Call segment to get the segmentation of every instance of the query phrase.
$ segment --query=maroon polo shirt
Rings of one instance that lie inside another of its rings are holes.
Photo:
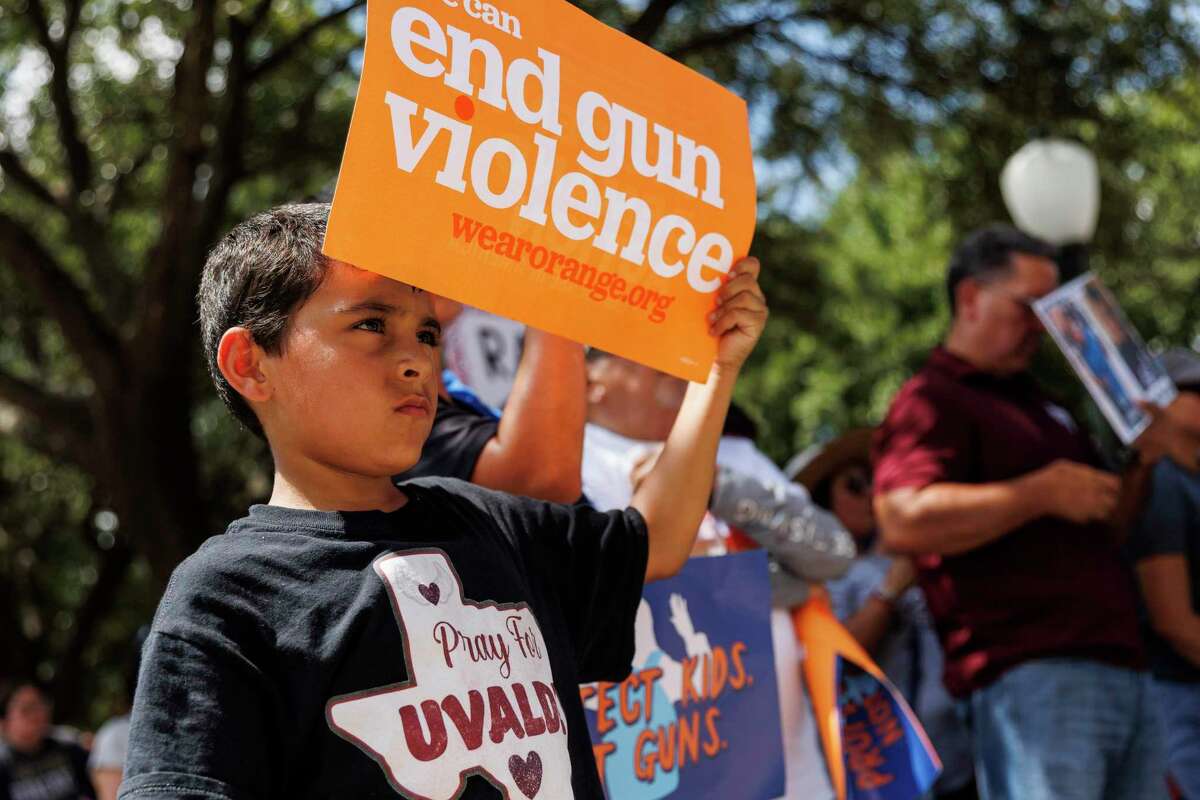
[[[956,555],[918,557],[919,579],[944,648],[946,687],[959,698],[994,681],[1007,669],[1034,658],[1075,657],[1140,669],[1143,661],[1132,578],[1110,534],[1103,526],[1074,524],[1056,517],[1041,517],[971,551]],[[1099,455],[1086,434],[1025,375],[999,377],[983,373],[939,346],[921,371],[901,388],[874,440],[875,492],[884,493],[904,487],[920,488],[935,483],[987,483],[1011,480],[1062,458],[1100,467]]]

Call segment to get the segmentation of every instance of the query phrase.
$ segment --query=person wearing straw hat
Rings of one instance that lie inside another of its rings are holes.
[[[873,428],[854,428],[826,443],[811,446],[789,462],[785,471],[808,490],[815,503],[831,511],[854,537],[860,554],[844,576],[825,583],[834,613],[902,693],[924,727],[942,761],[943,770],[933,790],[933,798],[968,800],[977,797],[974,783],[970,738],[941,680],[942,666],[941,646],[920,590],[915,587],[916,571],[911,557],[889,553],[880,545],[871,498],[870,444]]]

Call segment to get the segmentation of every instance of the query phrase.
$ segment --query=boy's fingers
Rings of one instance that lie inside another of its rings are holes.
[[[718,304],[730,297],[744,291],[749,291],[754,293],[763,298],[765,303],[765,297],[755,277],[749,274],[744,274],[736,277],[721,287],[717,294],[717,300]]]
[[[709,330],[712,335],[719,337],[736,328],[749,332],[762,329],[765,324],[767,313],[765,309],[756,310],[740,309],[722,310],[711,324]]]
[[[729,273],[731,278],[743,274],[748,274],[752,275],[757,279],[761,269],[758,259],[753,257],[744,257],[733,264]]]
[[[756,311],[765,311],[766,307],[763,298],[747,290],[725,300],[715,309],[710,314],[710,318],[715,319],[720,313],[736,309],[744,309]]]

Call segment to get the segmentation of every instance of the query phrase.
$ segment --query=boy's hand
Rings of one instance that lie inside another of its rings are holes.
[[[729,279],[716,295],[716,307],[709,315],[709,333],[719,338],[718,351],[714,367],[735,372],[740,368],[750,354],[763,331],[768,315],[765,297],[758,283],[760,264],[756,258],[747,257],[736,262],[730,270]]]

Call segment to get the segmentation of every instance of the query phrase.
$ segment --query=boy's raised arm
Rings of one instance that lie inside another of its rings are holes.
[[[719,338],[718,353],[706,384],[690,383],[680,411],[660,456],[643,481],[637,486],[631,503],[645,518],[649,534],[649,556],[645,580],[649,581],[675,575],[687,560],[712,491],[718,443],[739,371],[763,331],[768,314],[765,299],[758,282],[760,267],[756,258],[744,258],[731,267],[729,281],[716,293],[717,306],[710,315],[710,332]]]

